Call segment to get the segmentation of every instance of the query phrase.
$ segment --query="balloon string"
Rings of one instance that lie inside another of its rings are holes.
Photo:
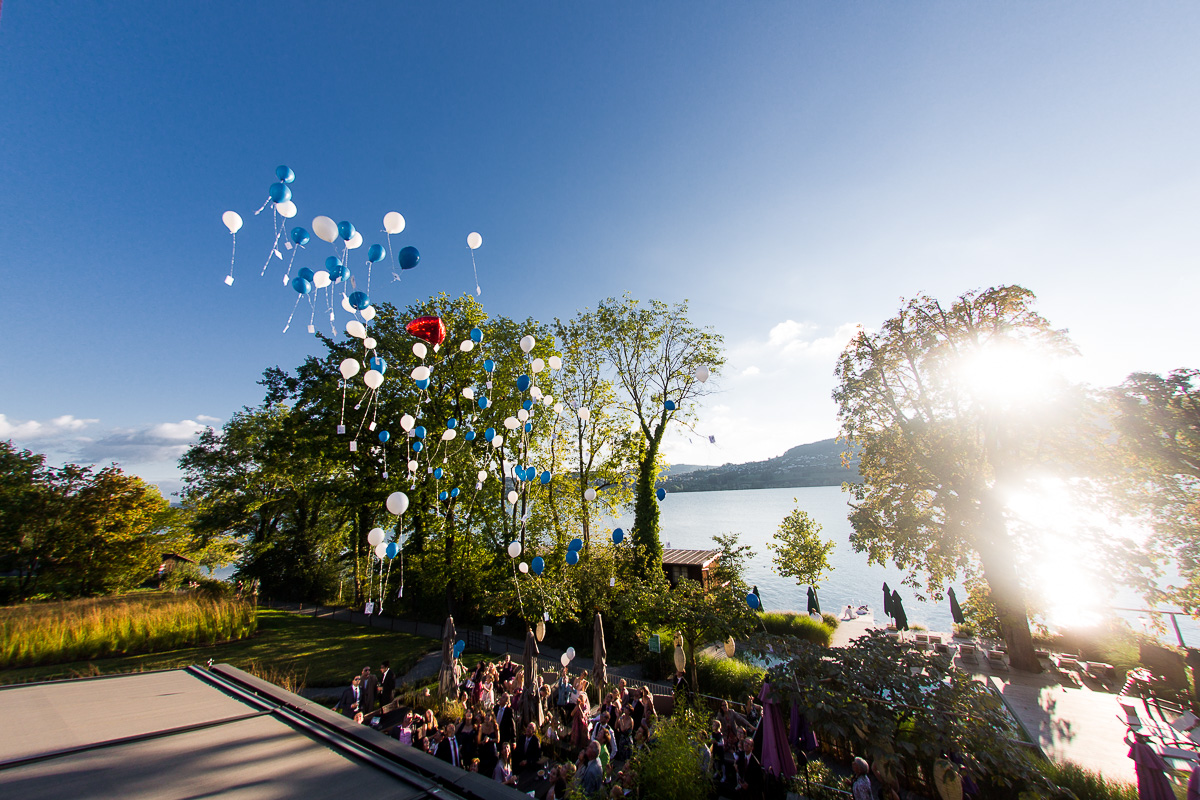
[[[366,291],[369,297],[370,292],[371,278],[373,264],[374,263],[368,260],[367,264],[368,268],[368,279]]]
[[[277,228],[273,244],[269,252],[260,276],[265,275],[265,272],[270,263],[270,259],[277,251],[279,239],[286,225],[284,225]]]
[[[472,263],[473,271],[477,286],[476,287],[477,296],[481,296],[481,289],[479,285],[476,263],[474,257],[474,250],[470,248],[470,255]]]
[[[289,283],[290,275],[290,270],[299,249],[302,249],[303,245],[297,245],[293,250],[286,269],[283,281],[285,285]]]
[[[271,201],[270,197],[264,202],[264,203],[258,210],[254,212],[254,215],[259,215],[266,207]]]
[[[315,313],[316,305],[312,297],[309,293],[308,297],[310,304],[311,310],[309,327],[311,331],[315,329]]]
[[[343,388],[343,394],[341,408],[341,417],[338,425],[344,425],[344,417],[346,397],[347,385],[347,380],[343,378],[342,382]]]
[[[232,247],[230,267],[227,284],[231,285],[233,281],[234,262],[236,253],[236,233],[231,233],[232,239]]]
[[[298,294],[292,312],[289,316],[283,332],[286,333],[290,327],[291,322],[299,302],[301,295]]]
[[[361,421],[355,438],[360,434],[366,421],[367,411],[369,411],[376,397],[376,390],[368,388],[367,397],[367,408],[364,412],[363,417]]]

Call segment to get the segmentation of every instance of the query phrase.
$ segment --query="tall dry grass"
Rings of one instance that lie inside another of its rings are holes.
[[[252,635],[257,627],[255,609],[248,603],[231,599],[214,599],[193,594],[141,593],[114,597],[31,604],[0,608],[0,669],[70,662],[103,657],[173,650],[189,646],[235,640]]]

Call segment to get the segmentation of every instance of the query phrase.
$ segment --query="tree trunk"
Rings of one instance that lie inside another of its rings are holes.
[[[1000,505],[986,500],[983,507],[982,530],[978,549],[1001,631],[1007,647],[1011,667],[1038,674],[1042,669],[1034,650],[1025,596],[1012,556],[1011,544],[1006,532],[1006,525]]]
[[[635,513],[633,535],[636,568],[641,575],[651,575],[662,571],[662,548],[659,536],[659,509],[656,499],[654,486],[657,476],[657,454],[661,438],[662,427],[657,435],[647,441],[647,447],[640,458],[636,488]]]

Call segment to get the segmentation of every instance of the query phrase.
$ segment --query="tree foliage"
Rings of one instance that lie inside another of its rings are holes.
[[[827,558],[836,545],[832,540],[822,540],[820,536],[822,526],[801,509],[795,508],[785,517],[768,546],[773,553],[772,562],[781,575],[794,578],[799,585],[819,583],[825,573],[833,569]]]

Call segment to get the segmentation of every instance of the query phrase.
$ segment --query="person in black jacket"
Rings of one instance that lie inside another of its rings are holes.
[[[371,713],[376,707],[375,703],[377,695],[378,683],[374,676],[371,674],[370,667],[368,666],[363,668],[362,675],[361,690],[362,690],[359,710],[365,715]]]
[[[763,772],[760,760],[754,753],[754,741],[748,738],[742,741],[743,749],[738,755],[735,762],[737,774],[737,800],[761,800],[763,796]]]
[[[535,770],[541,759],[541,743],[538,737],[535,724],[531,722],[526,725],[524,735],[518,740],[513,759],[513,767],[515,772],[525,772]]]
[[[455,725],[449,722],[445,727],[443,737],[436,747],[435,754],[437,758],[457,767],[462,767],[461,752],[456,735]]]
[[[344,690],[338,702],[333,709],[348,717],[353,718],[356,713],[362,713],[361,702],[361,676],[355,676],[352,680],[351,686]]]
[[[516,709],[510,705],[511,697],[505,692],[496,706],[496,718],[498,729],[498,738],[500,743],[515,741],[517,728],[516,723]]]
[[[381,675],[379,689],[380,694],[379,701],[381,706],[391,703],[394,697],[396,682],[396,678],[394,674],[390,669],[390,661],[384,660],[381,666]]]

